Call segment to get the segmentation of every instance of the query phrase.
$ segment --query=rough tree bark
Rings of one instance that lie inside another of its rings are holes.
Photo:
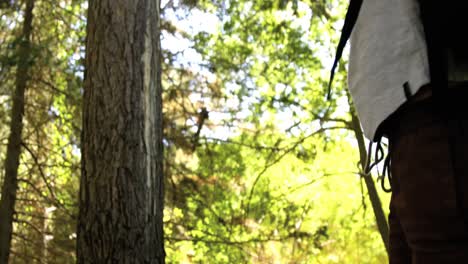
[[[82,149],[82,171],[80,193],[80,209],[77,238],[77,258],[79,263],[164,263],[162,218],[163,210],[163,182],[162,109],[160,67],[160,41],[159,0],[90,0],[88,14],[86,65],[84,88]]]
[[[378,229],[387,252],[389,252],[389,229],[386,216],[383,210],[382,205],[373,180],[371,175],[364,175],[363,177],[368,191],[369,197],[373,210],[375,216]],[[367,155],[363,132],[358,118],[355,112],[356,111],[352,111],[352,128],[355,134],[359,149],[361,167],[365,168],[366,165]]]
[[[9,255],[11,244],[13,225],[14,210],[16,199],[19,161],[21,153],[21,147],[23,124],[23,118],[25,103],[25,93],[29,78],[29,70],[32,64],[30,39],[31,35],[33,18],[34,0],[26,0],[25,5],[23,26],[21,39],[18,50],[18,60],[16,72],[15,89],[12,100],[12,106],[10,130],[4,167],[5,171],[0,203],[0,264],[4,264],[8,263]]]

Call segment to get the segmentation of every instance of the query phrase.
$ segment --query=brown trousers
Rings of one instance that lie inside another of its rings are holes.
[[[466,219],[468,211],[468,97],[457,92],[453,103],[459,107],[450,111],[450,115],[442,114],[434,108],[431,99],[411,104],[405,107],[389,120],[386,130],[389,138],[391,161],[390,167],[392,176],[391,183],[393,191],[391,196],[389,222],[390,230],[390,264],[450,264],[455,263],[468,264],[468,228]]]

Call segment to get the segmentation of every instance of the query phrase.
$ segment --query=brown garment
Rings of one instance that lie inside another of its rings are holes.
[[[391,161],[391,183],[393,191],[391,199],[389,220],[390,230],[390,264],[443,264],[468,263],[468,227],[466,221],[468,213],[468,116],[464,106],[468,104],[468,87],[461,92],[454,89],[453,96],[453,106],[458,106],[453,108],[448,115],[435,108],[432,99],[414,101],[404,107],[389,119],[385,127],[385,133],[389,138]]]

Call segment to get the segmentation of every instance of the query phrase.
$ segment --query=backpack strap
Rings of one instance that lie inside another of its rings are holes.
[[[351,35],[353,29],[358,17],[362,4],[363,0],[350,0],[350,2],[347,13],[345,19],[341,35],[337,49],[333,65],[331,71],[330,79],[328,85],[327,100],[330,100],[331,96],[331,88],[336,68],[342,56],[342,54],[347,42]]]
[[[447,45],[449,45],[447,35],[452,33],[443,34],[448,30],[446,17],[443,16],[447,14],[446,10],[448,3],[441,4],[440,0],[418,0],[419,2],[421,17],[424,29],[428,54],[429,66],[431,82],[431,86],[435,102],[440,111],[445,111],[448,91],[448,50]]]
[[[466,208],[468,209],[466,187],[468,185],[464,169],[465,165],[462,160],[463,155],[465,155],[466,149],[460,149],[460,145],[458,141],[460,137],[460,125],[457,120],[461,114],[454,102],[454,98],[450,98],[448,73],[449,69],[448,62],[448,57],[449,49],[459,48],[467,42],[463,40],[464,21],[466,16],[465,12],[468,8],[465,1],[457,1],[455,0],[443,2],[436,0],[418,0],[420,5],[421,16],[423,23],[426,37],[431,81],[431,86],[433,93],[435,110],[443,115],[447,124],[449,136],[449,149],[453,170],[453,174],[455,186],[455,195],[457,211],[459,215],[463,217],[466,229],[468,226],[468,215]]]

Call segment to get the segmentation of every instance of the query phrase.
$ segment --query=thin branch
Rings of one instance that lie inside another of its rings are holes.
[[[281,155],[272,161],[269,162],[267,158],[267,160],[264,167],[261,172],[257,175],[251,188],[249,194],[247,201],[246,211],[245,212],[245,216],[247,216],[250,210],[251,199],[252,199],[255,189],[256,186],[262,176],[266,173],[268,169],[277,163],[288,154],[308,139],[318,134],[322,133],[326,131],[338,129],[349,129],[346,127],[339,126],[335,127],[322,127],[319,129],[302,138],[295,143],[289,148],[285,150],[284,151]]]
[[[29,154],[30,154],[39,170],[41,176],[47,188],[53,199],[57,201],[56,195],[55,194],[43,171],[41,165],[40,165],[37,157],[29,147],[23,142],[22,141],[22,146],[26,149]]]
[[[40,229],[29,222],[24,220],[19,219],[15,219],[15,222],[19,224],[25,224],[32,228],[35,231],[42,236],[42,235],[46,234],[48,234],[44,232],[40,230]]]
[[[205,137],[203,138],[209,141],[220,142],[228,144],[238,145],[240,146],[249,148],[257,150],[263,150],[280,151],[281,149],[277,147],[266,146],[258,145],[247,144],[242,142],[235,141],[228,139],[223,139],[211,137]]]
[[[45,220],[49,220],[57,222],[66,223],[68,223],[68,221],[61,219],[57,218],[53,218],[39,215],[38,214],[34,214],[22,211],[15,211],[17,215],[22,215],[34,218]]]
[[[34,260],[41,264],[44,263],[41,259],[31,255],[25,254],[21,254],[15,251],[10,249],[10,254],[13,254],[15,256],[25,260],[29,263],[32,261],[30,260]]]
[[[293,232],[284,237],[274,237],[258,238],[254,238],[246,240],[235,241],[227,239],[211,240],[202,238],[194,237],[171,237],[165,238],[169,241],[174,242],[182,241],[201,242],[209,244],[215,244],[236,245],[240,245],[254,243],[258,243],[279,242],[286,241],[286,240],[298,238],[310,237],[313,235],[305,232]]]
[[[44,245],[37,242],[21,234],[13,232],[12,235],[16,238],[23,240],[26,243],[28,243],[35,246],[39,248],[42,248]],[[46,246],[45,249],[45,250],[52,255],[59,257],[63,257],[64,254],[56,251],[58,249],[55,249],[51,247]],[[63,250],[61,251],[65,253],[65,251]],[[59,248],[58,250],[60,250]]]
[[[319,177],[313,179],[306,183],[301,184],[288,188],[287,192],[286,192],[274,197],[274,199],[278,199],[283,197],[289,194],[293,193],[297,191],[313,184],[325,178],[333,176],[340,176],[349,174],[353,174],[355,175],[360,173],[349,171],[346,172],[328,173],[324,174]]]
[[[19,178],[18,181],[19,182],[23,182],[29,185],[40,197],[44,199],[45,202],[48,202],[62,209],[63,209],[64,213],[70,217],[70,218],[74,219],[77,217],[74,215],[70,212],[68,210],[64,205],[65,204],[60,203],[56,200],[52,199],[51,198],[44,195],[43,194],[41,190],[36,187],[33,183],[28,180],[23,178]],[[77,206],[74,204],[69,204],[72,206]],[[20,200],[26,200],[24,199],[17,199]]]

